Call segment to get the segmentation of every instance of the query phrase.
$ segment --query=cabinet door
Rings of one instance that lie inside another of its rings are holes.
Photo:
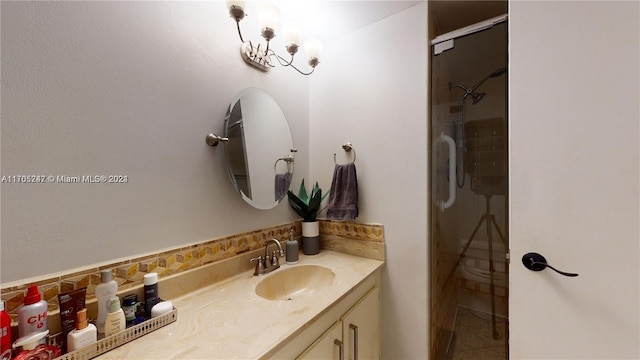
[[[297,360],[311,360],[315,359],[320,360],[327,360],[331,359],[336,360],[343,360],[344,350],[342,340],[342,324],[339,320],[331,327],[296,359]]]
[[[379,288],[375,287],[366,295],[344,315],[342,320],[343,330],[344,350],[346,355],[346,359],[353,360],[361,360],[380,359],[380,309]]]

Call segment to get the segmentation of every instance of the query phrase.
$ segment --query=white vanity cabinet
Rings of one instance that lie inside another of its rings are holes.
[[[361,360],[380,359],[381,349],[381,340],[380,271],[376,271],[374,274],[355,287],[352,291],[330,307],[314,320],[288,338],[283,340],[279,347],[262,358],[267,359],[328,360],[340,360],[344,359]],[[354,356],[357,348],[357,357]]]
[[[342,329],[345,355],[345,359],[354,360],[359,360],[380,359],[380,334],[381,330],[380,321],[380,292],[378,287],[375,287],[352,308],[345,314],[342,320],[343,330]]]
[[[344,359],[344,347],[342,339],[342,335],[343,329],[341,321],[338,321],[330,328],[306,350],[301,355],[296,358],[296,360],[339,360]]]
[[[361,360],[380,359],[380,336],[381,332],[380,319],[380,292],[379,287],[375,286],[345,313],[341,316],[340,321],[336,322],[300,355],[296,360],[327,360],[331,359],[338,360],[346,359],[353,360]]]

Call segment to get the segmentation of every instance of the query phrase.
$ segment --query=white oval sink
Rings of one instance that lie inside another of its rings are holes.
[[[267,277],[261,280],[256,286],[255,291],[258,296],[270,300],[293,300],[300,297],[309,295],[315,292],[331,285],[336,274],[328,268],[317,265],[296,265],[298,266],[277,269]]]

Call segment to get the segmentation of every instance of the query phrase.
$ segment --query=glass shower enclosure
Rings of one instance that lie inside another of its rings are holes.
[[[432,359],[506,359],[508,355],[508,299],[507,158],[507,89],[508,63],[506,15],[440,36],[432,41],[431,72],[431,112],[430,116],[431,152],[431,236],[430,240],[431,266],[431,329],[430,350]]]

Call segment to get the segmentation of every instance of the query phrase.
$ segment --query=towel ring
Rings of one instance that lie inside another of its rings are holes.
[[[292,155],[287,155],[283,157],[276,160],[274,164],[274,173],[276,173],[276,168],[279,161],[283,161],[287,163],[287,166],[294,163],[294,156]],[[288,172],[290,172],[289,170]]]
[[[343,148],[345,152],[351,152],[353,151],[353,163],[355,163],[356,159],[356,154],[355,149],[353,149],[353,145],[349,142],[346,143],[342,145],[342,149]],[[334,153],[334,164],[338,165],[337,164],[336,157],[336,153]]]

